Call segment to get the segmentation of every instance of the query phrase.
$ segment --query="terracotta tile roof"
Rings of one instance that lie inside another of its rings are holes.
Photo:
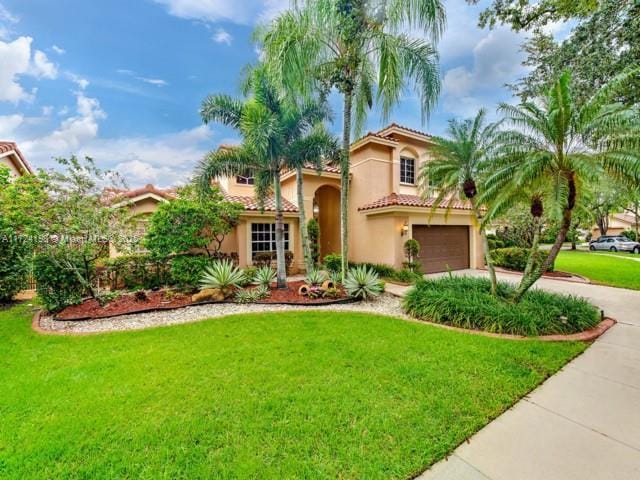
[[[375,133],[379,135],[388,130],[392,128],[394,128],[416,134],[431,138],[432,136],[428,133],[400,125],[396,123],[393,123]]]
[[[30,174],[34,172],[32,168],[17,146],[15,142],[4,141],[0,141],[0,154],[8,153],[9,152],[14,151],[20,159]]]
[[[225,191],[221,189],[222,194],[227,201],[241,203],[246,211],[261,211],[260,207],[256,198],[248,196],[229,195]],[[273,196],[265,198],[263,209],[266,212],[275,212],[275,200]],[[283,212],[292,213],[298,213],[298,208],[286,199],[282,198],[283,208]]]
[[[376,138],[391,142],[398,143],[395,139],[379,134],[379,132],[370,132],[372,131],[368,132],[363,136],[352,142],[352,146],[368,138]]]
[[[330,165],[326,164],[322,167],[321,171],[329,173],[335,173],[339,174],[340,172],[340,167],[338,166]],[[316,170],[316,166],[312,163],[308,163],[304,165],[304,168]]]
[[[358,208],[359,211],[363,211],[394,206],[401,206],[427,208],[432,208],[434,204],[435,198],[433,197],[426,199],[416,195],[401,194],[393,193],[373,202],[362,206]],[[451,201],[444,199],[437,208],[449,208],[465,210],[470,210],[471,206],[468,201],[457,200]]]
[[[148,184],[143,187],[135,189],[104,188],[102,196],[102,201],[106,204],[114,203],[115,202],[134,198],[146,194],[153,194],[165,199],[170,200],[177,197],[176,189],[174,188],[161,189],[151,184]]]

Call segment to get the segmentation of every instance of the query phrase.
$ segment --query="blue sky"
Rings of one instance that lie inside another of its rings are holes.
[[[120,171],[132,187],[151,182],[163,186],[184,182],[200,157],[221,143],[237,142],[237,134],[219,125],[203,126],[197,113],[201,100],[209,93],[238,93],[238,79],[242,67],[257,60],[256,49],[250,38],[255,23],[267,21],[288,5],[288,0],[112,0],[105,2],[78,0],[0,0],[0,140],[15,140],[35,167],[50,167],[54,156],[91,155],[101,167]],[[440,135],[451,116],[470,117],[482,105],[493,111],[498,101],[510,101],[511,95],[502,85],[524,75],[520,46],[524,37],[503,27],[492,31],[476,28],[477,16],[484,3],[472,8],[463,0],[446,0],[448,28],[439,46],[443,91],[437,107],[426,125],[422,125],[418,109],[410,91],[391,117],[392,121]],[[384,126],[378,112],[371,112],[367,128],[375,130]],[[565,27],[553,26],[560,35]],[[333,128],[339,133],[338,121]]]

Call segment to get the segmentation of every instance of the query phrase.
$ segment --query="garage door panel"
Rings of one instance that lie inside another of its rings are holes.
[[[469,268],[469,228],[466,226],[439,226],[413,225],[413,238],[417,240],[421,246],[419,259],[425,273],[433,273],[446,271],[447,269],[456,270]]]

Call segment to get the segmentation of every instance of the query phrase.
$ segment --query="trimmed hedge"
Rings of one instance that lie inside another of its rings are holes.
[[[524,271],[530,254],[530,249],[518,247],[509,247],[507,248],[498,248],[492,251],[492,258],[495,266],[497,266],[518,271]],[[534,266],[540,265],[548,256],[548,252],[538,250]],[[548,271],[553,271],[553,265],[551,265]]]
[[[504,333],[531,336],[554,334],[568,334],[580,332],[592,328],[598,324],[600,319],[598,309],[582,298],[550,293],[539,290],[529,290],[517,304],[510,300],[515,287],[503,282],[498,284],[498,299],[490,294],[490,283],[488,279],[469,277],[446,277],[441,279],[420,281],[406,295],[403,302],[404,309],[409,315],[425,320],[468,329],[481,330],[496,333]]]
[[[84,287],[73,270],[67,266],[69,262],[82,269],[83,262],[80,257],[68,252],[53,252],[37,254],[34,260],[34,274],[37,286],[37,294],[46,309],[53,312],[60,310],[68,306],[80,303],[87,290]]]

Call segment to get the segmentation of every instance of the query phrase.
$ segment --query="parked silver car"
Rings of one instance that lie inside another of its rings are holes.
[[[640,243],[631,240],[624,236],[619,235],[617,236],[602,236],[595,240],[592,240],[589,244],[589,248],[591,251],[602,250],[614,252],[620,251],[623,252],[631,252],[636,254],[640,254]]]

